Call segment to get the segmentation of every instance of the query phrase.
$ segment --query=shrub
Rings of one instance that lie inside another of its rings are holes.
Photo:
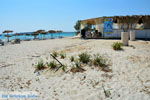
[[[115,50],[122,50],[122,48],[123,44],[119,42],[115,42],[114,44],[113,42],[112,48]]]
[[[86,64],[89,62],[90,62],[90,58],[91,56],[86,52],[79,54],[79,61]]]
[[[77,68],[81,68],[82,67],[81,63],[77,60],[75,62],[75,67]]]
[[[57,63],[54,61],[52,61],[48,63],[47,66],[51,69],[56,69],[57,67]]]
[[[66,54],[62,52],[60,54],[61,59],[62,59],[66,58]]]
[[[35,65],[37,70],[41,70],[45,68],[45,64],[44,64],[43,60],[39,60],[41,61],[38,61],[37,65]]]
[[[71,56],[70,59],[71,62],[75,61],[75,60],[74,56]]]
[[[62,68],[62,69],[65,73],[67,66],[68,65],[63,65]]]
[[[82,72],[86,70],[84,68],[83,70],[81,63],[79,61],[75,61],[75,66],[74,64],[70,71],[74,73],[78,72]]]
[[[105,67],[107,66],[106,61],[107,60],[98,54],[96,55],[94,55],[93,64],[93,65],[104,68]]]
[[[53,50],[52,54],[55,58],[56,57],[58,56],[58,52],[54,51]]]

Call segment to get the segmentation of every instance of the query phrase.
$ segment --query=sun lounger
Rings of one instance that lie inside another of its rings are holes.
[[[20,39],[15,39],[10,42],[13,44],[20,44],[21,39],[20,41]]]
[[[3,45],[4,45],[4,43],[0,38],[0,44]]]

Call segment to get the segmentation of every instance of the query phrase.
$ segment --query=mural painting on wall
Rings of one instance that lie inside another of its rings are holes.
[[[142,30],[144,29],[144,24],[136,24],[135,29]]]
[[[104,33],[113,33],[113,19],[111,18],[108,18],[104,19]]]

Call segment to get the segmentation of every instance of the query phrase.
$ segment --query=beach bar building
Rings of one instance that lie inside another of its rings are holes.
[[[135,38],[138,39],[150,39],[150,15],[133,15],[131,16],[119,16],[101,17],[89,19],[83,20],[80,21],[80,25],[81,35],[85,32],[85,38],[121,38],[121,32],[131,32],[131,31],[135,33]]]

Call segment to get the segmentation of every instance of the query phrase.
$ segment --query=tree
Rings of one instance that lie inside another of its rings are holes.
[[[77,32],[81,31],[80,30],[81,21],[79,19],[76,23],[76,25],[74,27]]]
[[[12,33],[13,31],[12,30],[5,30],[5,31],[3,31],[4,34],[6,34],[5,37],[7,37],[7,39],[9,43],[9,37],[11,37],[11,35],[9,35],[8,33]],[[7,33],[7,34],[6,34]]]

